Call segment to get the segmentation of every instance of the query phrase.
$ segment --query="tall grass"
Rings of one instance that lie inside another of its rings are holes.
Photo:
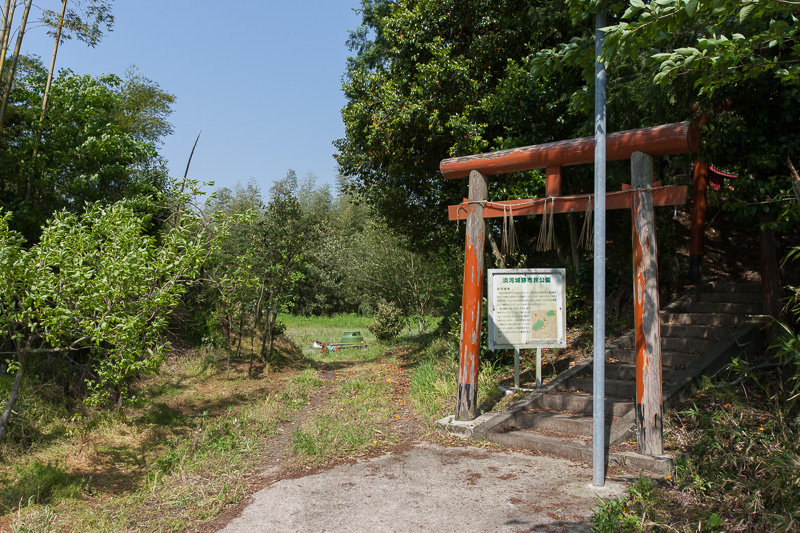
[[[278,317],[286,326],[286,335],[293,339],[305,352],[315,340],[328,343],[341,342],[344,331],[360,331],[366,342],[374,342],[375,338],[366,327],[373,319],[352,313],[350,314],[339,314],[328,317],[308,317],[283,314]]]
[[[633,492],[626,504],[607,503],[596,511],[596,531],[629,531],[652,530],[677,531],[800,531],[800,424],[783,416],[787,405],[770,401],[757,389],[733,388],[725,381],[711,382],[706,378],[701,389],[683,410],[671,415],[667,437],[671,451],[677,455],[676,473],[662,484],[647,486],[648,498],[638,498]]]
[[[444,416],[448,410],[452,411],[456,389],[457,365],[453,359],[436,359],[429,357],[420,362],[413,370],[409,392],[414,406],[418,410],[428,416]]]
[[[454,357],[451,342],[446,339],[436,339],[429,345],[425,355],[415,366],[411,376],[410,393],[413,403],[418,410],[428,416],[445,416],[453,410],[457,386],[458,360]],[[480,364],[478,387],[478,404],[483,409],[488,409],[502,396],[498,386],[508,371],[508,367],[497,362],[485,361]]]

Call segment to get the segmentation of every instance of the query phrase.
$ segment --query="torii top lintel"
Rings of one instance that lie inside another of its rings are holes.
[[[594,137],[579,138],[482,154],[445,159],[440,162],[440,170],[444,178],[451,179],[467,177],[471,171],[476,170],[485,175],[491,175],[545,168],[594,163]],[[700,138],[698,125],[690,121],[612,133],[607,136],[606,145],[606,157],[608,161],[630,159],[632,152],[643,152],[653,156],[679,154],[697,151]]]

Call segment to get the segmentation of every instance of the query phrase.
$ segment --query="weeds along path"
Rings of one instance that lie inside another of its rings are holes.
[[[416,440],[428,427],[411,406],[408,393],[409,385],[408,370],[403,357],[409,350],[400,347],[378,354],[352,352],[339,355],[323,357],[318,365],[317,378],[302,407],[285,418],[269,448],[269,456],[260,475],[266,478],[277,477],[323,467],[345,460],[372,455],[411,440]],[[292,395],[290,382],[287,393]]]
[[[108,531],[215,531],[240,512],[250,495],[278,480],[299,477],[351,461],[396,452],[422,438],[429,429],[428,421],[417,415],[408,397],[411,348],[373,345],[367,350],[350,350],[307,358],[290,340],[270,372],[262,369],[248,376],[248,358],[230,359],[212,350],[187,351],[166,363],[161,373],[141,382],[140,389],[147,402],[120,417],[111,415],[67,423],[67,417],[41,429],[56,436],[18,448],[0,467],[0,532],[13,530]],[[49,403],[40,410],[48,413]]]
[[[406,357],[411,350],[402,346],[383,351],[345,352],[320,356],[316,370],[306,370],[290,380],[279,397],[281,403],[296,407],[282,412],[281,423],[268,443],[261,462],[247,476],[248,496],[282,479],[294,479],[358,460],[398,452],[415,444],[430,431],[429,424],[414,410],[409,397],[409,363]],[[240,514],[248,502],[248,498],[242,498],[234,505],[228,507],[212,522],[203,527],[203,531],[215,531]]]

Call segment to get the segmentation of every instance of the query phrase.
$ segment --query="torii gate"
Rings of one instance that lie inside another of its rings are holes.
[[[481,310],[484,280],[484,264],[485,218],[502,217],[510,207],[516,216],[549,213],[585,211],[594,194],[561,197],[561,170],[563,166],[594,163],[594,136],[443,160],[439,169],[446,179],[469,177],[469,194],[466,204],[448,207],[450,220],[467,220],[461,338],[455,420],[473,420],[477,414],[477,391],[480,343]],[[634,299],[637,390],[637,427],[648,442],[639,444],[639,452],[655,455],[663,453],[661,422],[661,370],[659,312],[654,214],[654,206],[680,205],[686,202],[687,186],[653,188],[653,156],[678,154],[696,151],[699,144],[699,128],[692,122],[679,123],[613,133],[607,136],[606,155],[608,161],[632,159],[631,189],[624,191],[607,193],[606,209],[633,209]],[[545,198],[492,202],[488,202],[487,175],[546,168]]]

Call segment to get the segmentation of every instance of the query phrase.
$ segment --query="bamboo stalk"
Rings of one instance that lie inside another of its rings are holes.
[[[29,203],[31,199],[32,187],[32,181],[31,177],[35,172],[35,166],[43,131],[43,123],[47,108],[52,81],[54,74],[56,60],[63,28],[64,19],[68,0],[63,0],[62,7],[57,28],[52,56],[43,97],[42,107],[38,123],[36,136],[34,140],[34,146],[31,160],[34,167],[27,175],[26,184],[25,202]]]
[[[0,27],[0,41],[2,48],[0,48],[0,72],[2,72],[4,65],[8,43],[11,33],[10,29],[13,21],[13,17],[16,6],[16,3],[12,3],[12,0],[5,0],[5,2],[2,19],[2,27]]]
[[[2,134],[2,128],[4,119],[16,69],[27,24],[28,18],[32,4],[32,0],[27,0],[24,10],[22,20],[20,25],[11,66],[9,70],[6,82],[6,87],[3,96],[2,104],[0,104],[0,137]]]

